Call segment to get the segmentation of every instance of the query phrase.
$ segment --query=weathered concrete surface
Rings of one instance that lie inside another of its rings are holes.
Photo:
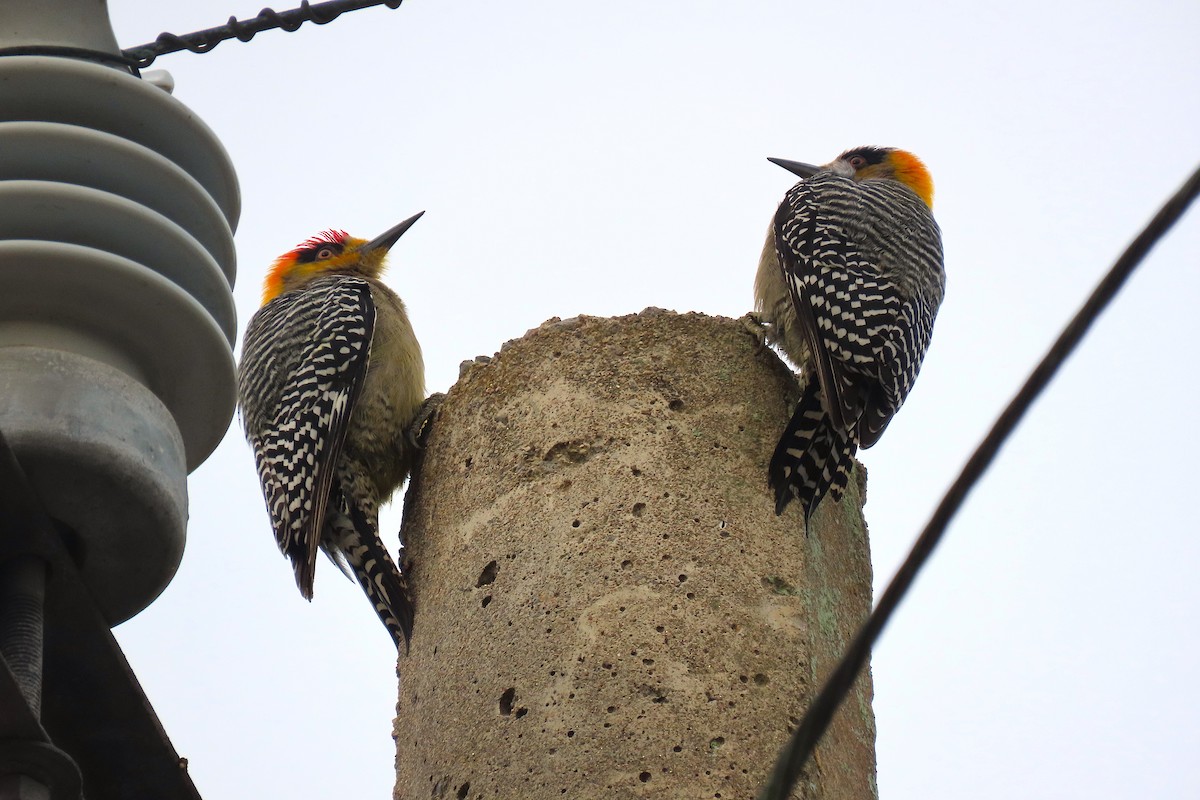
[[[766,464],[797,394],[791,373],[772,352],[759,348],[738,321],[650,309],[636,316],[551,321],[506,345],[494,361],[473,365],[447,396],[407,502],[403,529],[418,608],[411,653],[402,659],[397,725],[397,798],[753,798],[813,691],[869,609],[871,577],[859,482],[840,506],[827,499],[815,516],[809,537],[795,505],[777,519],[766,483]],[[867,676],[838,715],[796,797],[848,800],[874,797],[874,732]]]

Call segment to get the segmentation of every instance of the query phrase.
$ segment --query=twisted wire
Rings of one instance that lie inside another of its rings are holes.
[[[186,50],[200,54],[209,52],[223,41],[235,38],[248,43],[257,33],[278,28],[291,33],[308,21],[323,26],[345,13],[379,5],[392,9],[398,9],[403,0],[334,0],[313,4],[303,0],[298,8],[279,12],[265,7],[255,18],[240,20],[231,16],[225,25],[181,35],[165,32],[160,34],[154,42],[123,50],[122,54],[132,67],[144,69],[152,64],[158,56]]]

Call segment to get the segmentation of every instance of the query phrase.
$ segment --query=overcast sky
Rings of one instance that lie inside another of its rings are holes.
[[[263,272],[274,257],[328,226],[369,238],[420,209],[428,212],[395,248],[389,282],[406,300],[424,349],[430,391],[450,388],[461,360],[488,353],[552,316],[627,314],[651,306],[737,317],[751,309],[754,267],[771,214],[794,177],[765,161],[768,155],[822,163],[855,144],[899,145],[923,156],[936,181],[935,213],[944,231],[948,291],[919,383],[879,446],[861,454],[870,474],[868,508],[878,594],[956,472],[1032,366],[1130,239],[1200,160],[1200,4],[1187,0],[1136,2],[885,3],[410,0],[398,10],[364,9],[332,23],[162,58],[185,102],[222,138],[240,174],[243,210],[237,237],[239,331],[257,307]],[[1172,798],[1194,796],[1200,783],[1199,528],[1195,518],[1200,208],[1154,252],[1034,410],[970,501],[873,656],[881,798]],[[270,532],[248,445],[233,425],[223,444],[191,477],[189,543],[179,575],[156,603],[116,633],[203,797],[388,798],[394,777],[390,727],[396,691],[392,645],[357,588],[321,561],[313,604],[303,603]],[[257,14],[259,1],[111,0],[115,32],[124,47]],[[383,517],[394,551],[399,507]]]

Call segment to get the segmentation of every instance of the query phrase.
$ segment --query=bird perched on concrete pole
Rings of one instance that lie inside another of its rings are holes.
[[[801,503],[807,520],[827,492],[837,501],[842,497],[857,448],[874,446],[912,388],[928,346],[945,285],[941,236],[931,211],[933,188],[929,172],[915,155],[895,148],[862,147],[846,151],[824,167],[774,158],[770,160],[803,178],[786,193],[775,215],[758,267],[755,283],[756,312],[766,327],[767,340],[777,345],[805,373],[803,393],[771,459],[768,474],[779,515],[793,497]]]
[[[317,552],[320,548],[361,586],[397,645],[412,637],[413,607],[407,583],[378,536],[378,509],[407,477],[417,448],[412,430],[424,401],[424,367],[420,348],[400,298],[379,280],[388,250],[422,216],[418,213],[369,242],[332,229],[313,237],[276,260],[264,283],[263,304],[247,326],[239,372],[239,401],[246,435],[253,449],[268,511],[279,548],[293,563],[297,583],[304,598],[312,599]]]

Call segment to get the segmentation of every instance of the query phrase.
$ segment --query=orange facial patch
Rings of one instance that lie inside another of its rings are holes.
[[[269,269],[264,281],[261,304],[265,305],[280,295],[283,291],[285,277],[297,266],[297,257],[301,250],[294,250],[276,259]]]
[[[920,159],[912,153],[902,150],[894,150],[889,155],[895,178],[908,186],[932,209],[933,185],[931,176],[928,170]]]

